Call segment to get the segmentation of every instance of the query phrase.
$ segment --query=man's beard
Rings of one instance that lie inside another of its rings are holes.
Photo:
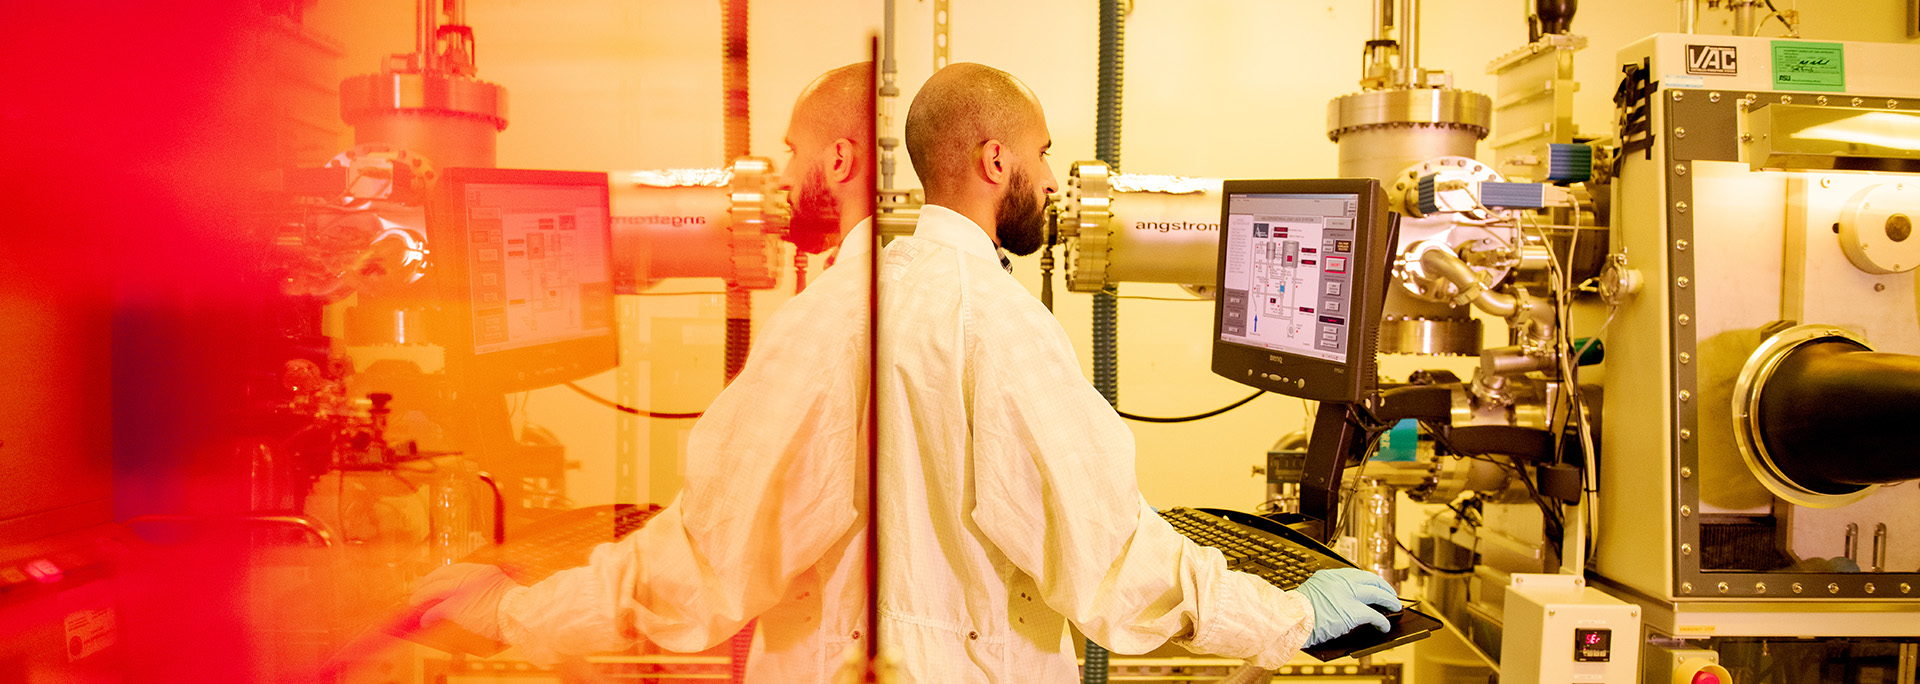
[[[807,253],[819,253],[834,245],[828,245],[829,239],[837,236],[841,228],[839,206],[828,190],[824,172],[816,167],[806,175],[799,187],[793,189],[791,201],[793,213],[788,238],[800,251]]]
[[[996,231],[1001,248],[1014,255],[1023,256],[1033,254],[1039,250],[1045,237],[1046,215],[1044,206],[1036,199],[1031,181],[1023,171],[1015,170],[1011,179],[1011,186],[1000,202],[996,217]]]

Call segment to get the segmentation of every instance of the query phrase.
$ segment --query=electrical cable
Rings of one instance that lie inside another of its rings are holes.
[[[1115,299],[1130,300],[1165,301],[1174,302],[1211,302],[1212,300],[1206,299],[1136,295],[1116,295]]]
[[[1421,425],[1438,445],[1459,456],[1489,462],[1508,471],[1526,487],[1529,497],[1541,511],[1545,522],[1550,528],[1548,532],[1557,539],[1564,531],[1564,519],[1553,510],[1553,503],[1540,494],[1534,484],[1518,466],[1482,453],[1470,452],[1457,448],[1442,431],[1435,430],[1423,421]]]
[[[703,415],[705,411],[680,413],[661,413],[625,406],[594,394],[572,382],[565,382],[564,385],[585,397],[595,402],[620,411],[650,418],[663,419],[696,419]]]
[[[1463,569],[1442,568],[1428,563],[1422,559],[1396,536],[1392,536],[1394,544],[1407,555],[1410,561],[1417,565],[1430,574],[1457,576],[1471,575],[1475,571],[1471,567]]]
[[[1582,516],[1585,539],[1582,558],[1590,558],[1597,534],[1597,519],[1592,513],[1597,507],[1598,497],[1591,428],[1578,378],[1577,356],[1571,346],[1571,303],[1573,283],[1570,269],[1562,269],[1558,258],[1544,229],[1535,222],[1533,226],[1548,254],[1549,280],[1554,286],[1557,333],[1556,351],[1560,357],[1558,366],[1566,389],[1562,396],[1566,402],[1564,407],[1556,406],[1573,422],[1580,441],[1583,459]],[[1569,266],[1579,239],[1581,206],[1575,197],[1572,215],[1574,232],[1569,243]],[[1604,322],[1600,332],[1604,333],[1617,310],[1610,310],[1608,320]],[[1597,333],[1578,353],[1582,354],[1600,337]],[[1559,527],[1564,534],[1564,520]]]
[[[1764,0],[1767,7],[1770,13],[1768,17],[1777,18],[1788,31],[1788,37],[1794,37],[1797,33],[1796,28],[1792,23],[1788,21],[1784,13],[1780,12],[1771,0]],[[1763,17],[1758,25],[1764,25],[1767,17]],[[1757,25],[1756,27],[1754,36],[1758,35],[1759,29]]]
[[[1176,417],[1163,417],[1141,416],[1121,411],[1116,408],[1116,413],[1126,419],[1151,423],[1178,423],[1195,421],[1213,417],[1244,405],[1267,392],[1264,390],[1259,390],[1245,398],[1223,407],[1202,413],[1193,415]]]
[[[728,294],[723,291],[686,291],[684,292],[645,292],[633,293],[637,296],[670,296],[699,295],[718,296]]]

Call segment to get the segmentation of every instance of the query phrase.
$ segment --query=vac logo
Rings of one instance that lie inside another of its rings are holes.
[[[1708,45],[1687,45],[1687,63],[1686,72],[1690,74],[1725,75],[1738,75],[1737,49],[1732,46]]]

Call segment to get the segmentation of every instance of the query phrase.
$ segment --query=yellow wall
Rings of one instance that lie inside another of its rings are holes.
[[[1136,0],[1127,31],[1123,166],[1126,171],[1224,177],[1332,176],[1337,152],[1324,135],[1326,101],[1353,90],[1371,11],[1360,0]],[[501,166],[606,170],[718,165],[721,156],[719,3],[678,0],[472,0],[468,15],[478,37],[480,75],[510,90],[512,123],[500,140]],[[1063,179],[1071,161],[1092,158],[1097,32],[1095,0],[952,0],[952,58],[995,65],[1025,80],[1044,101],[1053,136],[1055,172]],[[1275,438],[1302,427],[1301,402],[1270,396],[1214,420],[1171,426],[1135,424],[1141,489],[1154,504],[1250,507],[1262,498],[1263,479],[1250,473]],[[861,59],[881,20],[879,0],[761,0],[752,7],[753,151],[784,163],[780,141],[791,100],[802,86],[822,71]],[[1208,372],[1210,305],[1126,299],[1121,306],[1121,406],[1132,413],[1185,415],[1223,405],[1251,391]],[[1423,65],[1451,72],[1458,87],[1492,93],[1486,63],[1526,40],[1521,0],[1430,0],[1424,2]],[[1679,5],[1672,0],[1584,2],[1573,28],[1592,43],[1577,59],[1576,123],[1587,134],[1606,134],[1610,125],[1615,49],[1644,35],[1678,27]],[[611,497],[612,414],[560,390],[533,392],[522,414],[557,433],[583,468],[569,483],[576,501],[595,504]],[[372,72],[385,54],[412,50],[412,2],[320,0],[308,22],[347,45],[343,73]],[[1903,42],[1904,0],[1802,3],[1805,38]],[[899,0],[899,55],[904,96],[896,107],[898,117],[932,65],[930,0]],[[1085,358],[1089,344],[1089,298],[1056,286],[1057,315]],[[717,298],[657,298],[638,305],[648,317],[719,317]],[[706,382],[683,393],[655,387],[651,397],[678,411],[705,401]],[[692,359],[648,359],[693,374],[721,372],[711,353]],[[1038,293],[1037,258],[1018,259],[1015,272]],[[1173,286],[1123,285],[1122,294],[1181,296]],[[1727,33],[1729,14],[1711,13],[1702,30]],[[612,395],[612,373],[583,383]],[[1383,370],[1398,376],[1421,364],[1394,361]],[[756,302],[763,313],[785,296],[766,292]],[[675,283],[689,290],[715,290],[718,283]],[[914,185],[904,157],[897,185]]]

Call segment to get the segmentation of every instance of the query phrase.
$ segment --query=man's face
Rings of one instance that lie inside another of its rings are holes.
[[[1046,194],[1037,191],[1034,183],[1024,170],[1016,168],[1012,175],[1009,189],[1002,197],[996,215],[996,229],[1000,246],[1010,253],[1019,256],[1029,255],[1038,251],[1045,239],[1046,219],[1044,198]]]
[[[1036,253],[1045,242],[1047,198],[1056,188],[1055,178],[1046,160],[1051,143],[1043,117],[1036,117],[1036,123],[1013,145],[1016,161],[1006,192],[1002,197],[996,215],[996,232],[1001,247],[1014,255],[1024,256]]]
[[[790,187],[789,198],[792,210],[788,239],[801,251],[807,253],[818,253],[832,246],[829,242],[839,234],[841,218],[838,203],[829,189],[824,171],[816,164],[805,171],[800,183]]]
[[[810,131],[802,130],[797,119],[791,127],[787,141],[790,158],[782,173],[782,183],[787,186],[792,214],[788,240],[804,253],[818,253],[830,247],[840,231],[840,211],[823,167],[823,146]]]

